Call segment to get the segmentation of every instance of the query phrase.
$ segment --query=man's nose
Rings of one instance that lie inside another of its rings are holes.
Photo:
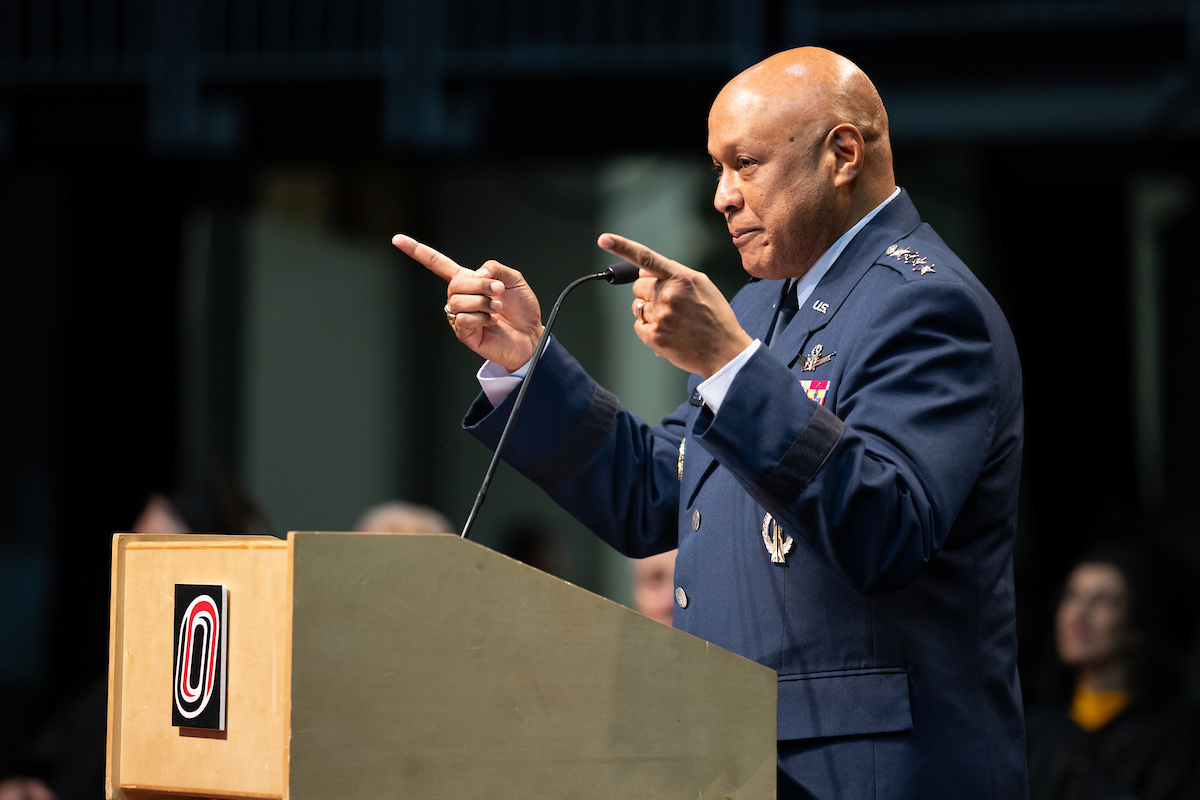
[[[714,196],[714,208],[723,215],[742,207],[743,200],[740,190],[736,185],[735,179],[725,174],[719,179]]]

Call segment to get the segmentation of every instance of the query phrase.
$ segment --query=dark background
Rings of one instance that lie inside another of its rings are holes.
[[[937,187],[971,221],[959,241],[945,234],[994,292],[1012,323],[1024,360],[1028,439],[1017,569],[1023,672],[1035,671],[1057,587],[1074,556],[1099,536],[1126,536],[1150,543],[1166,556],[1180,642],[1191,643],[1200,547],[1196,492],[1200,435],[1192,392],[1198,337],[1196,246],[1200,181],[1200,3],[1179,1],[857,2],[851,12],[832,2],[535,2],[269,0],[239,1],[0,0],[0,518],[0,576],[52,599],[0,609],[0,630],[21,632],[30,649],[0,654],[0,707],[6,708],[0,767],[82,674],[105,666],[108,584],[108,532],[128,527],[149,491],[174,486],[189,468],[181,434],[180,258],[184,216],[198,203],[235,210],[251,203],[255,172],[272,163],[318,163],[344,176],[394,169],[432,187],[447,164],[523,166],[562,159],[586,163],[623,154],[664,153],[704,159],[704,119],[712,96],[730,76],[772,52],[804,43],[825,45],[855,60],[875,79],[891,115],[898,179],[937,228],[939,208],[922,205],[921,187]],[[238,464],[237,389],[232,370],[216,370],[202,438]],[[372,225],[354,179],[345,178],[335,205],[339,226],[361,232]],[[1160,396],[1161,445],[1147,445],[1135,422],[1148,399]],[[1139,224],[1139,201],[1164,195],[1177,198],[1152,230]],[[1146,280],[1155,282],[1161,301],[1139,319],[1130,296]],[[235,364],[237,318],[230,318],[213,356]],[[1134,252],[1149,241],[1160,269],[1148,278],[1134,268]],[[400,493],[418,497],[433,489],[415,469]],[[407,432],[416,451],[447,434],[413,428]],[[1150,487],[1140,459],[1149,446],[1157,464]],[[1153,353],[1137,331],[1147,323],[1160,333]],[[223,277],[223,292],[239,292],[236,270]],[[1137,367],[1157,363],[1148,380]]]

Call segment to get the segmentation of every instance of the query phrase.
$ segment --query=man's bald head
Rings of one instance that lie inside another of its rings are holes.
[[[886,172],[885,181],[892,182],[892,164],[887,112],[877,89],[865,73],[849,59],[824,48],[809,46],[780,52],[743,71],[726,85],[718,96],[717,102],[746,102],[749,96],[754,96],[781,117],[791,117],[793,126],[802,126],[819,136],[840,123],[850,123],[860,132],[868,150],[867,173]]]
[[[861,69],[847,59],[823,48],[803,47],[776,54],[736,76],[719,93],[709,114],[709,151],[721,175],[713,205],[726,217],[727,225],[747,271],[764,279],[801,276],[835,240],[895,190],[886,110],[874,86]]]

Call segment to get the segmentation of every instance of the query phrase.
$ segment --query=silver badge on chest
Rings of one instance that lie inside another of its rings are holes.
[[[816,343],[808,355],[804,356],[804,362],[801,371],[815,371],[816,368],[830,361],[837,353],[836,350],[827,354],[823,354],[823,345]]]
[[[762,537],[767,550],[771,555],[771,562],[781,564],[785,563],[785,558],[792,548],[794,542],[791,536],[786,535],[781,527],[771,514],[767,513],[763,518],[762,529]]]

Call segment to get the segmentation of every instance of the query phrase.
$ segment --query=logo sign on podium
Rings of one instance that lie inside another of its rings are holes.
[[[175,584],[174,651],[172,726],[222,731],[225,727],[227,644],[227,591],[224,585]]]

